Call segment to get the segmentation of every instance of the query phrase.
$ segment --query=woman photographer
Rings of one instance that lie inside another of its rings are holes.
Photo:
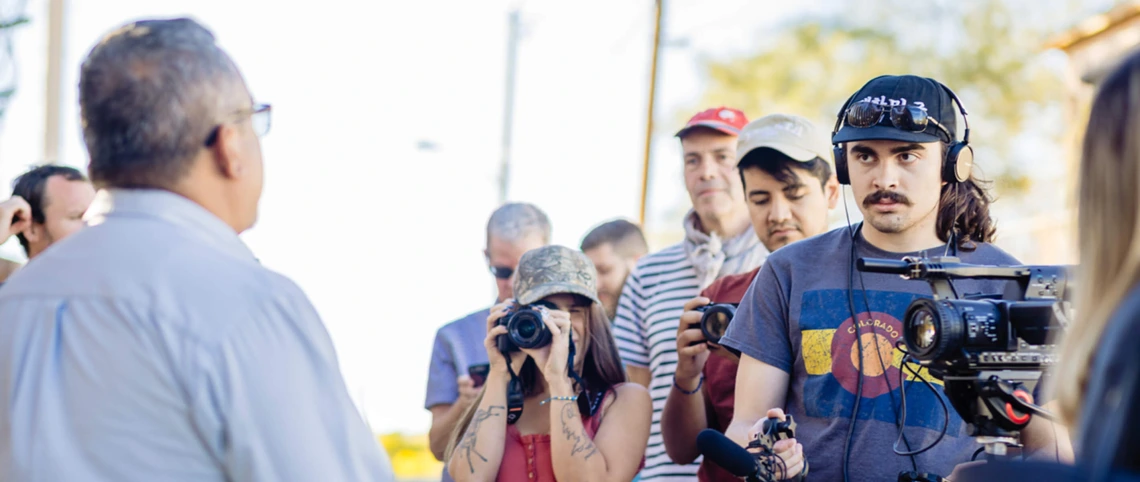
[[[520,260],[513,285],[516,298],[491,308],[485,345],[491,367],[480,396],[459,422],[445,454],[450,474],[457,481],[631,481],[642,466],[649,433],[652,408],[648,391],[639,385],[627,382],[604,312],[596,296],[596,269],[582,253],[560,246],[548,246],[527,252]],[[499,342],[509,334],[503,322],[520,309],[543,304],[537,311],[550,335],[550,342],[540,347],[501,351]],[[514,424],[507,424],[511,405],[507,391],[515,384],[522,410]]]
[[[1075,431],[1078,464],[1091,471],[1093,480],[1098,480],[1108,468],[1140,471],[1136,425],[1139,421],[1136,390],[1140,372],[1137,342],[1140,338],[1140,141],[1140,52],[1126,58],[1102,83],[1093,104],[1085,137],[1080,168],[1079,203],[1079,237],[1080,267],[1076,297],[1076,317],[1066,334],[1057,373],[1056,390],[1062,416]]]

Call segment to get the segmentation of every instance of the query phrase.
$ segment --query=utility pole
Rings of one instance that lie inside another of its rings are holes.
[[[60,142],[60,125],[61,111],[60,107],[63,46],[64,40],[64,20],[66,4],[66,0],[49,0],[48,24],[47,80],[45,104],[45,121],[43,162],[53,163],[58,161]]]
[[[500,205],[506,202],[508,196],[512,140],[517,56],[520,25],[520,10],[516,8],[509,13],[509,29],[506,70],[506,80],[501,148],[502,152],[498,182],[499,186],[498,200]]]
[[[646,215],[649,179],[650,175],[650,154],[652,143],[652,137],[654,125],[654,112],[656,97],[656,86],[658,75],[658,62],[662,32],[662,20],[665,0],[655,0],[656,6],[656,18],[648,99],[648,111],[646,125],[645,147],[642,174],[642,184],[639,217],[640,223],[644,230]]]

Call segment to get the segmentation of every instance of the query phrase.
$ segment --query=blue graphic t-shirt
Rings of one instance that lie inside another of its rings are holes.
[[[844,447],[859,387],[859,342],[863,347],[863,378],[860,401],[851,442],[848,472],[852,481],[896,480],[899,472],[912,469],[911,458],[894,454],[892,447],[898,437],[896,422],[901,414],[900,372],[903,355],[894,345],[902,340],[902,319],[911,301],[932,295],[928,282],[905,280],[896,275],[852,272],[852,238],[846,227],[783,247],[772,254],[746,294],[721,344],[791,374],[785,410],[796,418],[798,439],[810,465],[808,480],[828,481],[843,480]],[[946,436],[932,449],[915,457],[919,471],[948,476],[956,465],[968,461],[979,445],[967,433],[967,427],[945,397],[941,382],[916,366],[912,367],[934,386],[950,414]],[[946,420],[936,394],[908,371],[903,371],[906,397],[905,437],[913,451],[931,444],[938,436]],[[975,251],[957,253],[964,264],[1017,265],[1016,259],[990,244],[979,244]],[[958,280],[953,283],[959,295],[1004,292],[1006,281]],[[854,257],[899,259],[924,253],[893,253],[874,248],[856,233]],[[942,256],[945,247],[931,247],[928,256]]]

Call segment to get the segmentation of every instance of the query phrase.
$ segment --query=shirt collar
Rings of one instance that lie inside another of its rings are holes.
[[[109,219],[122,218],[146,218],[157,219],[188,229],[202,242],[220,251],[235,257],[256,261],[252,252],[232,228],[212,213],[189,199],[169,191],[156,189],[124,189],[114,188],[99,191],[85,216],[91,225],[101,224]]]

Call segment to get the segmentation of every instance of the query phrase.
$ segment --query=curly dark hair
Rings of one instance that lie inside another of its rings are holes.
[[[996,233],[996,226],[989,212],[989,206],[995,200],[987,189],[992,181],[980,179],[972,173],[966,181],[945,183],[942,187],[936,222],[937,235],[944,243],[956,236],[957,248],[963,251],[974,251],[978,242],[987,243],[992,242]],[[943,152],[947,152],[950,145],[943,143]]]

